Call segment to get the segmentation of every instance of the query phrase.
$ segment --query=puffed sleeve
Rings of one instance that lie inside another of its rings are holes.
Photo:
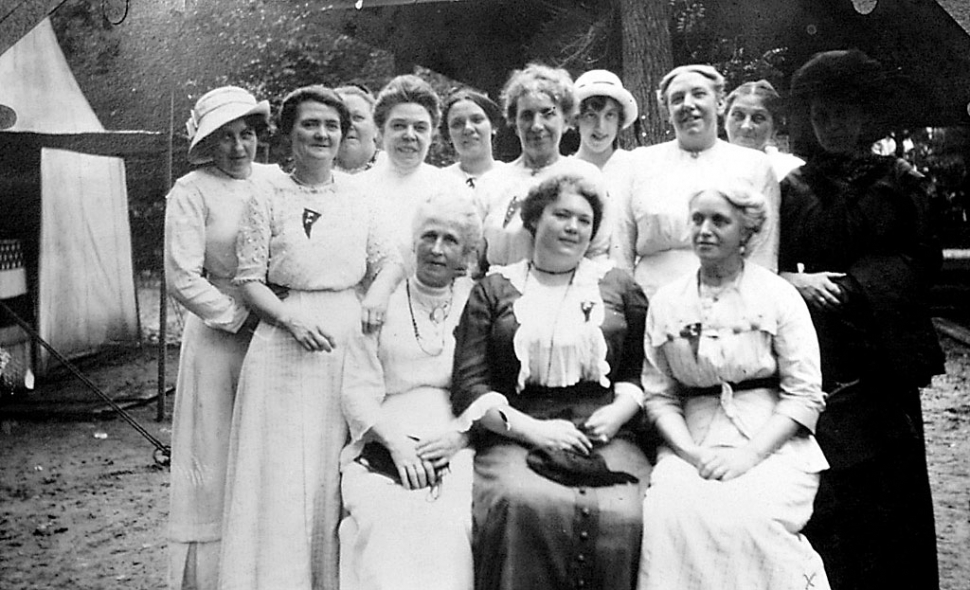
[[[270,245],[272,234],[272,208],[270,198],[260,194],[254,194],[250,199],[242,219],[236,247],[238,262],[237,272],[233,282],[238,285],[248,282],[266,282],[269,261]]]
[[[765,196],[767,217],[759,234],[752,245],[752,250],[749,255],[750,260],[774,272],[778,272],[778,265],[780,230],[780,206],[781,202],[780,189],[778,181],[768,159],[765,155],[760,161],[764,165],[759,166],[757,173],[752,180],[754,189],[761,192]]]
[[[358,331],[348,340],[342,381],[341,406],[349,428],[352,441],[358,441],[377,422],[386,392],[383,368],[379,358],[379,337],[377,333],[366,335]]]
[[[645,359],[642,368],[641,380],[645,396],[644,407],[651,420],[656,421],[662,416],[669,414],[684,414],[682,402],[678,390],[678,385],[673,377],[662,346],[666,341],[662,334],[662,330],[658,328],[657,311],[657,306],[653,303],[647,311],[646,318],[643,345]]]
[[[780,382],[780,400],[775,409],[775,413],[784,414],[814,433],[819,415],[825,408],[822,380],[818,339],[811,316],[803,299],[789,283],[779,283],[776,308],[778,313],[777,332],[774,341],[774,352],[777,359]]]
[[[623,311],[626,322],[626,329],[620,361],[614,378],[615,390],[616,395],[629,395],[642,407],[644,400],[644,396],[641,378],[644,359],[643,339],[647,309],[647,300],[642,290],[626,272],[618,272],[623,279],[620,285],[622,292]]]
[[[206,243],[206,207],[202,194],[194,187],[177,182],[167,197],[165,227],[165,267],[167,288],[178,301],[210,327],[234,333],[242,326],[249,314],[243,302],[223,293],[203,277]]]
[[[489,296],[483,282],[478,282],[472,290],[455,332],[456,343],[453,368],[452,404],[454,413],[473,421],[478,419],[491,407],[508,403],[506,396],[495,391],[490,377],[489,354],[489,341],[495,314],[495,303]]]

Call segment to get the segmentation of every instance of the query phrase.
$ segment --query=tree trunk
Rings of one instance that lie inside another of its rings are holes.
[[[622,50],[622,77],[625,87],[632,92],[640,108],[639,120],[634,124],[634,140],[627,135],[621,139],[626,147],[637,145],[649,145],[667,140],[669,132],[667,113],[660,109],[656,96],[656,90],[662,77],[673,68],[673,62],[667,0],[615,0],[618,8],[619,26]]]

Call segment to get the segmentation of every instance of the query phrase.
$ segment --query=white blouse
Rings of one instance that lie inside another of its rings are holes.
[[[812,432],[824,407],[818,342],[810,314],[800,295],[787,281],[756,264],[748,262],[737,280],[718,292],[701,292],[696,274],[685,276],[659,289],[650,303],[646,319],[645,350],[646,357],[642,378],[646,398],[644,406],[652,420],[673,413],[683,415],[695,440],[710,445],[739,446],[764,424],[772,413],[786,415]],[[732,384],[773,377],[779,377],[780,387],[734,391]],[[824,458],[813,442],[807,460],[824,469]],[[720,388],[720,395],[701,394],[689,388]]]
[[[236,180],[211,165],[195,170],[178,179],[166,198],[165,261],[167,286],[173,297],[210,327],[235,333],[242,326],[249,313],[237,288],[230,283],[237,271],[236,239],[249,200],[255,194],[266,194],[273,191],[270,178],[284,175],[276,166],[253,164],[250,178]]]
[[[571,173],[589,178],[606,192],[606,185],[601,171],[593,164],[570,157],[560,157],[555,163],[537,170],[526,167],[521,157],[513,162],[488,172],[479,179],[476,191],[476,196],[483,221],[483,234],[486,242],[488,262],[493,265],[506,265],[531,258],[533,243],[532,235],[524,228],[520,214],[521,206],[530,189],[556,174]],[[604,207],[601,224],[589,247],[587,258],[607,257],[612,234],[611,208],[607,202]]]
[[[294,289],[307,291],[330,290],[338,291],[356,286],[366,276],[374,277],[388,263],[400,263],[400,258],[382,214],[371,199],[361,192],[351,176],[335,174],[332,182],[321,187],[307,187],[297,183],[289,176],[283,175],[275,179],[272,191],[252,196],[237,239],[239,266],[234,283],[239,284],[255,281],[272,283]]]
[[[698,268],[698,261],[691,244],[689,224],[689,198],[701,188],[740,181],[763,194],[767,202],[768,218],[759,234],[751,240],[749,259],[773,271],[777,268],[780,189],[767,157],[763,152],[717,140],[714,146],[701,152],[688,152],[679,147],[677,139],[660,144],[637,149],[632,152],[632,176],[629,199],[621,204],[617,216],[612,255],[619,267],[631,271],[649,299],[663,285]]]

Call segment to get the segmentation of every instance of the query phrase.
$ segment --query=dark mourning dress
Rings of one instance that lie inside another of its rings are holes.
[[[780,271],[796,272],[802,264],[806,273],[826,271],[847,273],[839,282],[844,296],[841,307],[811,311],[820,342],[824,391],[828,392],[827,407],[818,422],[816,436],[832,468],[823,474],[813,516],[804,532],[823,558],[833,589],[878,588],[938,588],[938,576],[933,511],[926,462],[919,388],[928,385],[932,376],[944,372],[943,357],[927,310],[927,292],[941,261],[941,251],[932,236],[925,180],[903,160],[875,155],[854,158],[820,154],[782,182]]]

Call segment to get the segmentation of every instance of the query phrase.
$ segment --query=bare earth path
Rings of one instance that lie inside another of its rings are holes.
[[[152,459],[153,447],[122,419],[94,420],[88,417],[79,419],[4,420],[0,432],[0,589],[9,590],[44,588],[108,589],[164,589],[166,573],[163,527],[168,503],[168,471],[155,466]],[[935,499],[939,554],[944,590],[967,590],[970,577],[970,350],[945,338],[948,374],[937,378],[924,395],[924,413],[929,444],[928,456]],[[153,388],[156,368],[154,350],[121,350],[85,364],[88,377],[111,393]],[[156,437],[167,443],[170,435],[170,422],[155,423],[153,405],[133,409],[133,415]],[[169,348],[169,383],[173,383],[177,349]],[[69,381],[44,386],[69,389],[77,386]]]

